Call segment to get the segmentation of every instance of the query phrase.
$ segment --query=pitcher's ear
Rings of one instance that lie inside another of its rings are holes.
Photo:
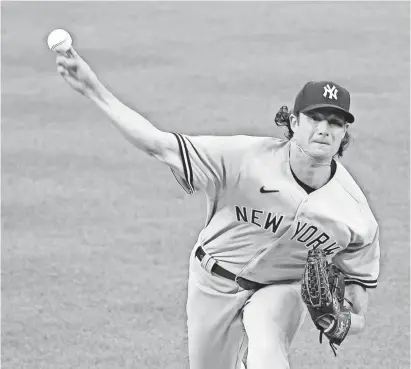
[[[291,130],[295,133],[299,125],[299,118],[295,115],[292,113],[291,113],[289,118],[290,120],[290,126]]]

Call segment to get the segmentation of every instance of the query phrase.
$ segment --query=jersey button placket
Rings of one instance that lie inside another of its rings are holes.
[[[298,221],[299,221],[301,216],[303,213],[303,209],[306,204],[308,201],[308,197],[306,198],[302,201],[297,209],[296,216],[295,220]]]

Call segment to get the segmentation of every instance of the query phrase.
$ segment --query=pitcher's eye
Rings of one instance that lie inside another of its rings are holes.
[[[332,119],[328,120],[328,121],[330,125],[335,125],[341,127],[345,126],[344,125],[344,121],[339,119]]]
[[[323,118],[323,116],[322,115],[315,112],[308,112],[306,115],[311,119],[318,122],[319,120],[320,122]]]

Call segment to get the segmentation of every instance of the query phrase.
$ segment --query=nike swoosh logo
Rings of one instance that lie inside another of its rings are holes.
[[[278,190],[266,190],[264,186],[260,188],[260,193],[277,193],[280,191]]]

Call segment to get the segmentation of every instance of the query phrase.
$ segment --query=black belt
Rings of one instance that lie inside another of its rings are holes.
[[[259,289],[267,285],[256,282],[240,277],[238,277],[233,273],[229,271],[222,267],[216,262],[211,269],[211,272],[224,278],[234,281],[241,287],[245,290]],[[195,252],[195,255],[201,262],[206,254],[202,247],[200,245]]]

